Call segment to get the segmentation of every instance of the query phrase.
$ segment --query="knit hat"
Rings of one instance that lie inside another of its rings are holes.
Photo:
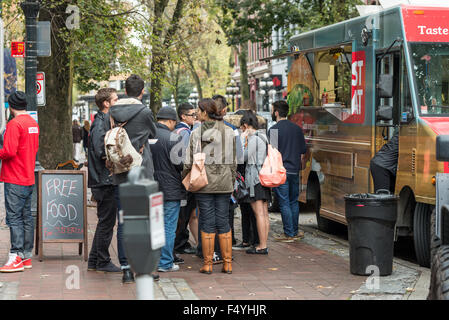
[[[177,114],[174,108],[170,107],[162,107],[157,114],[156,118],[159,120],[159,119],[164,120],[172,120],[177,121]]]
[[[27,106],[26,95],[24,92],[20,91],[16,91],[10,95],[8,99],[8,103],[10,107],[16,110],[26,110]]]

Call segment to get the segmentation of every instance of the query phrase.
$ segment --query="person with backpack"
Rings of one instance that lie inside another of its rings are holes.
[[[125,81],[125,90],[127,98],[118,100],[116,105],[111,106],[110,113],[115,125],[119,125],[124,128],[134,149],[132,151],[140,154],[142,159],[141,164],[144,168],[145,177],[149,179],[154,179],[154,170],[151,151],[148,140],[154,138],[156,133],[156,129],[152,112],[149,108],[142,103],[142,99],[145,91],[145,84],[142,78],[136,75],[132,75]],[[113,180],[116,185],[128,182],[127,176],[131,167],[126,171],[121,173],[113,174]]]
[[[270,144],[279,151],[282,156],[282,161],[287,173],[286,182],[274,189],[279,201],[283,225],[284,235],[274,238],[278,241],[285,242],[291,242],[304,236],[304,233],[300,231],[298,227],[299,221],[299,204],[298,200],[299,194],[300,173],[303,155],[306,153],[306,146],[303,131],[299,126],[287,119],[289,111],[289,104],[285,101],[277,101],[272,104],[271,112],[273,120],[278,123],[271,127],[268,133]]]
[[[179,253],[194,254],[197,249],[189,245],[189,234],[188,225],[189,227],[196,245],[198,245],[198,217],[196,217],[196,201],[193,193],[187,191],[187,200],[181,206],[176,233],[176,236],[174,250]],[[183,103],[178,106],[177,113],[179,120],[175,127],[175,133],[182,137],[183,145],[183,156],[184,156],[189,143],[192,128],[196,119],[196,111],[194,106],[189,103]],[[175,256],[175,262],[181,262],[181,258]]]
[[[241,117],[240,126],[242,132],[242,136],[245,142],[244,146],[245,172],[245,180],[246,186],[249,190],[249,195],[242,201],[251,204],[252,209],[256,217],[257,227],[259,239],[259,245],[249,248],[245,253],[252,254],[268,254],[267,242],[268,238],[269,228],[268,202],[271,198],[271,192],[269,188],[262,186],[259,177],[259,173],[264,163],[267,153],[268,138],[262,133],[258,132],[258,122],[257,118],[253,112],[247,112]]]
[[[237,165],[236,156],[236,144],[233,130],[224,124],[222,111],[213,99],[203,99],[198,104],[199,108],[198,117],[202,124],[192,132],[186,155],[183,174],[184,183],[189,185],[188,190],[195,188],[195,196],[200,212],[199,216],[201,229],[202,249],[204,260],[204,264],[200,271],[202,273],[211,274],[212,270],[215,238],[217,232],[223,260],[222,272],[230,274],[232,270],[232,234],[229,222],[229,200],[234,189]],[[200,172],[193,170],[200,167]],[[189,184],[188,178],[192,179]]]
[[[105,151],[104,138],[106,133],[110,128],[109,110],[118,100],[117,91],[113,88],[102,88],[97,93],[95,97],[95,101],[99,109],[92,124],[89,135],[88,152],[88,187],[91,188],[92,194],[97,203],[97,214],[98,220],[88,260],[88,271],[107,272],[118,273],[123,270],[113,264],[110,257],[109,248],[113,235],[113,229],[115,225],[118,210],[116,200],[114,196],[115,192],[115,188],[110,173],[105,164]]]

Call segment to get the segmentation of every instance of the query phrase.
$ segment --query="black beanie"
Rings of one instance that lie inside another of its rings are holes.
[[[10,107],[16,110],[26,110],[27,106],[26,95],[24,92],[20,91],[16,91],[10,95],[8,99],[8,103]]]

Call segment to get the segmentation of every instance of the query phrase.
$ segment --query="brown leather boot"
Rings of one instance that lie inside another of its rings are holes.
[[[232,274],[232,231],[227,232],[229,233],[220,234],[218,235],[221,252],[223,259],[223,265],[222,272],[225,273]]]
[[[212,272],[214,248],[215,238],[215,233],[206,233],[202,231],[201,230],[202,249],[204,260],[204,264],[203,266],[200,270],[201,273],[211,274]]]

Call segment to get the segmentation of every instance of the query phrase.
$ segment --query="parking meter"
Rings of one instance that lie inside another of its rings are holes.
[[[153,299],[153,280],[151,274],[155,270],[160,258],[161,253],[161,249],[165,244],[165,237],[163,227],[163,206],[162,195],[159,191],[158,182],[145,178],[143,167],[135,167],[128,173],[128,182],[120,185],[119,190],[122,209],[119,215],[119,218],[123,224],[124,244],[126,255],[132,269],[136,274],[137,295],[139,299]],[[158,215],[156,219],[151,219],[154,215]],[[155,203],[155,199],[159,199],[159,203]],[[154,207],[158,212],[154,212]],[[158,234],[157,238],[154,236]]]

